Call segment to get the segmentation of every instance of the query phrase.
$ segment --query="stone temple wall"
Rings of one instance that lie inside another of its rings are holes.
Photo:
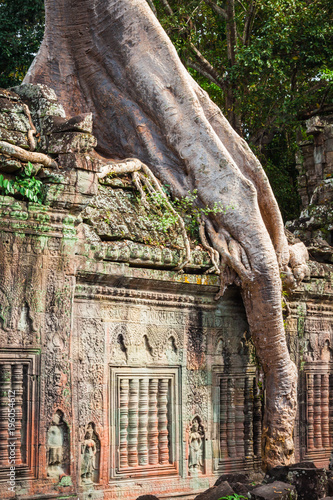
[[[45,192],[43,204],[28,202],[13,196],[0,196],[0,497],[25,499],[52,498],[106,499],[121,498],[132,500],[145,493],[156,493],[160,499],[192,498],[212,484],[222,472],[245,471],[254,472],[260,469],[262,415],[265,402],[264,379],[257,362],[238,287],[230,287],[221,299],[214,300],[219,288],[218,276],[203,274],[211,265],[208,255],[194,242],[192,258],[182,275],[173,269],[184,255],[184,245],[177,227],[170,228],[166,234],[158,226],[159,210],[150,212],[138,202],[137,193],[127,176],[98,180],[99,164],[91,149],[95,146],[90,115],[66,119],[53,92],[42,86],[21,86],[13,93],[2,93],[0,97],[0,141],[17,144],[18,123],[24,122],[20,144],[27,152],[30,144],[24,140],[29,128],[21,99],[28,104],[38,133],[37,150],[54,158],[60,168],[34,163],[35,175],[42,180]],[[295,430],[296,460],[313,460],[318,464],[327,466],[332,448],[333,409],[332,264],[311,262],[311,277],[287,298],[286,328],[291,354],[299,369],[299,414]],[[3,153],[0,157],[0,173],[9,180],[22,168],[22,161]]]

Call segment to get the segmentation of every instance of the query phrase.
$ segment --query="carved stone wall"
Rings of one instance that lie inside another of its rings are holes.
[[[112,218],[112,211],[122,213],[134,197],[127,180],[112,179],[100,189],[96,177],[97,166],[83,147],[92,144],[89,116],[70,122],[83,130],[72,130],[61,147],[61,132],[52,116],[52,108],[61,119],[55,95],[44,88],[25,87],[18,91],[29,103],[41,137],[40,149],[53,155],[62,168],[52,172],[40,165],[40,175],[46,188],[44,204],[29,203],[10,196],[0,196],[0,498],[57,498],[104,499],[123,498],[133,500],[143,493],[152,493],[169,498],[192,497],[212,484],[222,472],[260,469],[261,425],[265,396],[263,375],[257,363],[239,290],[231,287],[218,302],[213,300],[219,288],[218,277],[204,274],[210,264],[208,255],[197,247],[184,274],[178,274],[174,268],[182,254],[182,248],[168,246],[165,238],[157,245],[149,245],[149,227],[141,227],[133,210],[122,240],[107,240],[121,234],[126,216]],[[290,312],[286,319],[289,348],[299,370],[299,412],[295,433],[297,459],[313,460],[327,466],[332,446],[333,414],[333,388],[332,265],[311,263],[311,278],[288,297]],[[1,97],[0,113],[8,113],[8,99]],[[0,168],[11,169],[8,158],[0,158]],[[24,113],[18,97],[13,96],[20,114]],[[83,150],[72,150],[81,140]],[[66,121],[60,127],[71,127]],[[108,191],[118,189],[117,195]]]

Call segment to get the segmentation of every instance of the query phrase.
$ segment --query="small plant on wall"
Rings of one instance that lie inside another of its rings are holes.
[[[231,495],[230,495],[219,498],[218,500],[238,500],[245,499],[247,498],[241,495],[235,494]]]

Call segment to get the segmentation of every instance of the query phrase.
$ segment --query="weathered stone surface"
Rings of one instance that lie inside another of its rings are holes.
[[[0,127],[9,130],[14,130],[20,132],[25,133],[29,131],[31,127],[30,126],[29,121],[25,114],[21,113],[16,113],[0,112]]]
[[[277,480],[287,482],[294,485],[296,488],[299,500],[317,500],[326,495],[327,493],[327,479],[326,470],[316,468],[314,464],[310,462],[311,463],[303,463],[297,464],[287,467],[278,467],[269,472],[269,477],[273,480]]]
[[[221,481],[218,486],[214,486],[210,488],[204,492],[196,496],[194,500],[219,500],[222,498],[221,497],[230,495],[230,496],[234,495],[234,491],[233,490],[227,481]]]
[[[214,485],[214,486],[218,486],[221,482],[225,482],[226,480],[229,484],[238,483],[247,484],[249,481],[249,477],[247,474],[239,473],[229,473],[225,474],[222,474],[217,480]]]
[[[250,500],[285,500],[298,499],[295,486],[280,481],[276,481],[272,483],[254,488],[250,494]]]
[[[93,135],[85,133],[79,132],[65,132],[61,133],[54,133],[47,138],[46,142],[45,151],[50,154],[69,153],[85,153],[91,151],[97,144],[97,140]]]
[[[3,113],[22,113],[24,112],[24,108],[22,104],[22,103],[14,101],[11,100],[4,97],[0,97],[0,112]]]
[[[11,159],[3,155],[0,155],[0,171],[3,172],[10,173],[15,172],[21,169],[22,168],[22,164],[17,160],[13,159]]]
[[[302,153],[297,156],[297,167],[299,171],[299,177],[298,181],[299,191],[302,203],[302,211],[298,220],[287,222],[287,227],[296,235],[302,239],[308,246],[313,238],[317,238],[325,240],[330,246],[333,242],[332,236],[333,220],[333,184],[332,180],[333,170],[333,163],[332,142],[333,138],[332,117],[322,117],[316,116],[307,121],[308,129],[314,135],[313,140],[300,143]],[[332,262],[330,254],[326,257],[322,252],[318,252],[312,244],[311,253],[315,258],[324,259],[329,262]]]
[[[183,248],[184,244],[181,236],[179,227],[175,225],[170,227],[164,233],[161,221],[162,214],[152,208],[150,212],[138,201],[137,195],[133,190],[111,189],[104,186],[100,186],[98,194],[91,204],[81,215],[83,220],[86,224],[94,226],[94,230],[103,241],[120,240],[124,239],[152,245],[159,245],[169,246],[172,248]]]
[[[12,130],[8,130],[0,127],[0,140],[2,140],[18,146],[22,148],[27,149],[29,148],[29,146],[26,134],[18,131]]]
[[[69,154],[58,154],[58,162],[61,168],[68,169],[79,169],[86,170],[94,172],[100,172],[100,161],[96,159],[88,154],[67,153]]]
[[[56,116],[48,116],[44,119],[43,124],[43,130],[46,135],[49,135],[54,133],[73,132],[81,132],[85,133],[92,134],[92,129],[93,125],[92,120],[92,115],[93,114],[89,113],[78,115],[68,119],[62,117]]]

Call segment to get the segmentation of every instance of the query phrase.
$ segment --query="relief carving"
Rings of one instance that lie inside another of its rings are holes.
[[[52,419],[52,423],[47,432],[47,475],[51,478],[59,479],[69,474],[69,435],[67,427],[63,419],[63,413],[59,410],[57,410]]]
[[[81,445],[81,475],[82,483],[87,484],[98,483],[99,479],[99,466],[100,446],[100,442],[97,435],[95,431],[95,427],[93,423],[89,423],[85,432],[83,441]]]
[[[141,361],[147,363],[147,362],[168,361],[173,364],[179,362],[180,352],[183,345],[182,335],[184,333],[175,328],[169,328],[164,326],[125,323],[109,326],[109,343],[111,350],[111,357],[114,363],[126,364]]]
[[[79,407],[79,425],[84,426],[87,421],[93,421],[102,426],[103,402],[103,386],[104,368],[105,346],[105,334],[104,325],[100,320],[96,319],[81,318],[77,325],[79,341],[79,356],[80,362],[78,376],[78,391],[80,404]]]
[[[191,426],[189,431],[188,446],[189,450],[188,457],[188,467],[189,475],[192,476],[198,475],[204,473],[204,454],[205,432],[203,426],[202,426],[200,417],[196,416],[192,421]]]

